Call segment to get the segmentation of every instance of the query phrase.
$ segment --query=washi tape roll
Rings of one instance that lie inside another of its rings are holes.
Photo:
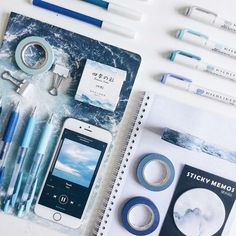
[[[19,43],[16,49],[15,54],[15,59],[18,66],[22,71],[28,74],[33,75],[37,75],[48,71],[52,66],[54,62],[54,54],[52,48],[48,42],[44,39],[40,37],[32,36],[24,39]],[[37,46],[41,48],[44,51],[45,57],[43,61],[39,63],[35,63],[34,65],[30,65],[26,60],[26,53],[28,49],[33,46]]]
[[[135,235],[147,235],[155,231],[159,224],[160,218],[159,212],[156,206],[150,199],[143,197],[135,197],[126,202],[122,210],[121,215],[122,222],[125,229],[131,233]],[[141,220],[140,218],[141,215]]]
[[[169,187],[172,183],[174,179],[175,173],[175,169],[171,161],[166,157],[160,154],[154,153],[150,154],[149,154],[142,159],[139,164],[137,168],[137,177],[141,185],[145,187],[147,189],[153,191],[162,191]],[[152,167],[152,173],[156,173],[159,175],[157,179],[154,180],[149,178],[150,174],[148,169],[150,165],[152,165],[153,164],[158,164],[158,168],[157,165],[155,171]],[[162,173],[160,173],[156,171],[160,171]]]

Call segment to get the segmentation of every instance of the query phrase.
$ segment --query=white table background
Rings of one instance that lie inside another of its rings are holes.
[[[211,53],[205,50],[185,43],[175,39],[173,32],[180,28],[191,28],[207,34],[216,40],[224,42],[227,45],[234,47],[236,35],[193,20],[186,17],[181,13],[182,9],[190,5],[196,5],[201,6],[216,12],[221,16],[236,23],[235,7],[236,9],[236,0],[230,0],[219,1],[211,0],[151,0],[147,1],[143,0],[113,0],[118,2],[137,9],[143,12],[144,16],[141,22],[132,21],[109,13],[96,7],[77,0],[50,0],[50,1],[93,16],[109,20],[118,24],[135,29],[138,33],[135,40],[128,39],[106,32],[84,23],[35,7],[30,4],[31,0],[0,0],[0,41],[4,32],[9,14],[12,11],[32,17],[46,22],[105,42],[120,47],[139,53],[142,57],[143,61],[135,84],[134,91],[146,90],[153,91],[160,94],[165,94],[179,100],[184,100],[192,104],[236,118],[236,108],[231,106],[219,103],[172,88],[166,87],[158,81],[160,74],[166,72],[172,72],[192,78],[197,84],[211,88],[231,95],[235,95],[236,85],[232,82],[217,78],[202,72],[195,71],[173,63],[166,59],[166,54],[170,50],[182,49],[200,55],[213,64],[219,65],[236,71],[236,61],[223,56]],[[15,235],[24,236],[40,236],[44,235],[57,236],[62,236],[62,234],[17,218],[11,216],[0,214],[0,236],[11,236]],[[236,219],[232,229],[230,236],[236,236]],[[111,236],[116,236],[115,233]]]

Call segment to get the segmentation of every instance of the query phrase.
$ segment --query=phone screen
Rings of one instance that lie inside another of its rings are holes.
[[[107,143],[100,141],[65,128],[61,137],[55,158],[55,160],[49,172],[41,195],[39,200],[39,204],[80,219],[82,215],[96,176],[103,157],[107,146]]]

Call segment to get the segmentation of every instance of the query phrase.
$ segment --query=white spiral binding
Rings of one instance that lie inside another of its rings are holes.
[[[129,158],[132,154],[134,152],[133,148],[136,140],[140,132],[140,127],[144,118],[144,113],[146,112],[146,108],[150,99],[150,94],[145,93],[140,100],[140,104],[139,105],[133,121],[131,127],[130,131],[127,137],[127,141],[122,152],[121,157],[117,163],[116,168],[115,166],[114,171],[112,174],[111,181],[106,192],[106,195],[103,202],[100,210],[96,219],[95,226],[92,232],[92,235],[97,236],[105,236],[104,232],[108,223],[110,215],[114,206],[114,202],[119,191],[121,191],[121,182],[123,181],[123,177],[126,173],[126,169],[129,162]]]

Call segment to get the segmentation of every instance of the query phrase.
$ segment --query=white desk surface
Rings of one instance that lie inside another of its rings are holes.
[[[84,23],[35,7],[30,4],[31,0],[0,0],[0,41],[5,29],[8,16],[11,11],[26,15],[75,32],[139,53],[142,57],[143,61],[135,84],[134,91],[145,90],[154,91],[160,94],[166,94],[176,99],[189,101],[187,102],[234,117],[236,120],[236,108],[219,103],[174,89],[166,87],[158,82],[159,74],[166,72],[172,72],[192,78],[195,83],[204,86],[230,94],[235,96],[236,85],[232,82],[217,78],[202,72],[195,71],[173,63],[166,59],[166,54],[170,50],[182,49],[200,55],[208,61],[236,71],[236,61],[223,56],[211,53],[205,50],[177,40],[173,35],[176,29],[183,28],[191,28],[207,34],[214,39],[219,40],[233,47],[236,38],[236,34],[230,33],[193,20],[186,17],[181,13],[181,9],[186,7],[190,4],[200,6],[216,12],[221,16],[236,23],[235,7],[236,9],[236,0],[217,1],[213,0],[165,0],[151,0],[147,1],[143,0],[112,0],[143,11],[144,16],[141,22],[132,21],[110,14],[103,10],[85,3],[78,0],[49,0],[60,5],[68,6],[72,9],[109,20],[114,22],[137,30],[138,34],[135,40],[128,39],[106,32]],[[40,236],[44,235],[57,236],[62,236],[62,234],[14,217],[0,214],[0,235],[7,236],[19,235],[20,236]],[[230,236],[236,236],[236,215],[235,220]]]

